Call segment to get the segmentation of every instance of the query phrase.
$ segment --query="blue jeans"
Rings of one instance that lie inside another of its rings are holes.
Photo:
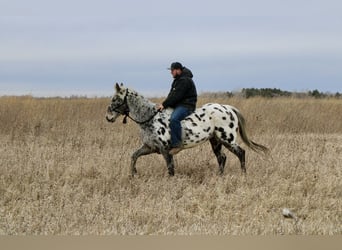
[[[181,136],[182,134],[181,120],[185,119],[184,118],[192,113],[190,109],[187,108],[182,106],[177,106],[179,107],[176,107],[171,115],[170,121],[171,137],[171,147],[177,147],[181,146],[182,142]]]

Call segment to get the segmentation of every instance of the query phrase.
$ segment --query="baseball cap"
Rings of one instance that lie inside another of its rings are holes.
[[[183,69],[184,68],[182,64],[178,62],[173,62],[170,67],[169,69],[168,67],[168,70],[179,69]]]

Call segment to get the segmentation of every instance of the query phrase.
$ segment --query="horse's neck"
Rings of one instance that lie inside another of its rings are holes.
[[[148,119],[153,115],[154,111],[154,104],[150,101],[144,97],[140,95],[135,92],[129,92],[128,96],[127,97],[128,105],[130,110],[130,114],[135,120],[139,121],[143,121]]]

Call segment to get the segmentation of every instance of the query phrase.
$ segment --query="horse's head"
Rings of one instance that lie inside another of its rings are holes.
[[[115,122],[118,116],[127,114],[128,111],[129,113],[129,109],[127,103],[127,92],[128,92],[127,88],[124,88],[122,83],[119,85],[117,82],[115,85],[115,93],[111,100],[111,104],[108,106],[107,111],[106,118],[108,122]]]

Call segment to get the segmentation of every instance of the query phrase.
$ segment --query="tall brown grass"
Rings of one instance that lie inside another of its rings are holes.
[[[246,118],[249,135],[254,140],[269,147],[271,152],[269,157],[263,157],[247,149],[247,177],[242,176],[237,158],[227,151],[228,159],[224,175],[219,177],[216,159],[208,144],[181,152],[176,157],[176,175],[172,178],[168,177],[164,161],[160,155],[152,155],[139,158],[137,165],[139,174],[136,178],[128,179],[130,156],[140,144],[138,126],[131,121],[125,126],[119,120],[113,124],[107,123],[103,117],[110,99],[37,99],[30,97],[1,97],[0,105],[0,234],[102,234],[222,234],[237,235],[282,234],[341,234],[342,208],[342,102],[335,99],[293,99],[289,98],[265,99],[261,98],[243,99],[239,98],[223,99],[200,98],[199,103],[214,102],[225,103],[236,106]],[[284,218],[281,213],[284,207],[289,208],[299,217],[298,221]]]

